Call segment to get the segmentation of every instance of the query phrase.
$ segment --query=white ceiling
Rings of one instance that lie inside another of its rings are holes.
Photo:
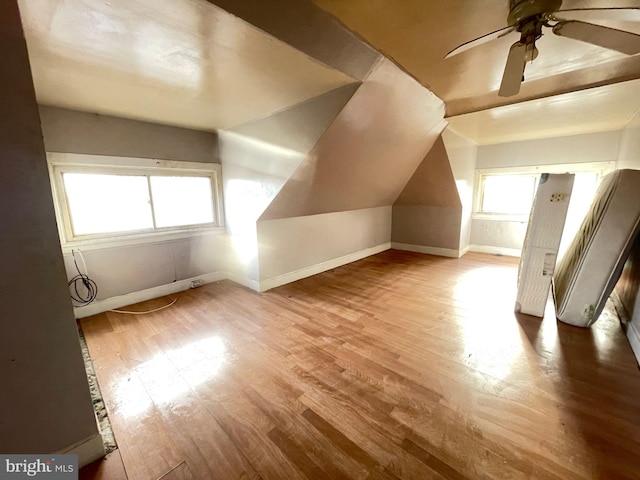
[[[533,139],[621,129],[627,124],[640,109],[640,79],[580,91],[543,98],[448,118],[450,129],[470,139],[478,144],[491,144]]]
[[[229,129],[284,110],[352,82],[353,78],[316,60],[211,3],[215,0],[19,0],[38,100],[44,104],[205,130]],[[496,94],[509,45],[514,40],[508,36],[444,61],[443,55],[458,44],[505,25],[509,0],[430,2],[383,0],[273,0],[266,9],[262,0],[244,0],[240,3],[255,15],[255,25],[279,25],[293,38],[323,45],[347,63],[356,61],[317,31],[309,38],[308,10],[330,21],[316,4],[394,60],[445,101],[448,113],[466,113],[450,117],[451,129],[482,144],[622,128],[640,107],[640,74],[640,55],[631,57],[549,34],[539,40],[540,56],[528,67],[521,94],[504,100]],[[573,13],[570,17],[640,32],[640,13],[588,13]],[[640,0],[564,0],[563,7],[640,6]],[[590,88],[624,80],[632,81]]]
[[[435,1],[358,0],[312,0],[387,56],[391,58],[446,102],[448,115],[456,115],[614,82],[640,78],[640,55],[630,56],[574,40],[557,36],[548,29],[537,43],[541,55],[525,70],[525,81],[519,94],[513,97],[504,98],[497,95],[510,46],[519,39],[518,33],[512,33],[447,59],[444,54],[463,43],[506,26],[510,0]],[[568,12],[557,16],[562,18],[583,20],[640,33],[640,14],[626,12]],[[564,0],[561,8],[628,7],[640,7],[640,0]]]
[[[37,98],[39,103],[166,124],[209,130],[233,127],[287,108],[354,81],[351,77],[324,65],[292,47],[204,0],[20,0],[19,4],[27,42]]]

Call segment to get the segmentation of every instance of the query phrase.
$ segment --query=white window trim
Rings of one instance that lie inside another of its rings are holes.
[[[116,247],[144,243],[155,243],[224,232],[224,218],[221,165],[214,163],[199,163],[143,158],[47,152],[47,158],[56,216],[62,249],[65,254],[81,247],[85,250]],[[71,220],[67,205],[62,176],[64,172],[144,175],[189,176],[207,176],[211,178],[214,213],[214,220],[213,224],[172,227],[160,229],[107,234],[84,235],[79,238],[73,237]]]
[[[539,175],[543,173],[557,174],[562,173],[596,173],[599,180],[608,173],[615,170],[616,162],[611,160],[610,162],[597,162],[566,164],[560,164],[533,166],[505,167],[476,170],[472,219],[522,222],[526,223],[529,219],[529,214],[517,215],[512,214],[481,212],[483,193],[483,177],[491,175]]]

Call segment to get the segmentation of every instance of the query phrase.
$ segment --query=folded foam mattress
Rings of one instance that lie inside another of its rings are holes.
[[[640,170],[617,170],[604,178],[596,194],[590,210],[562,260],[556,269],[553,282],[556,316],[562,322],[583,327],[589,327],[597,320],[620,275],[634,241],[640,229]]]

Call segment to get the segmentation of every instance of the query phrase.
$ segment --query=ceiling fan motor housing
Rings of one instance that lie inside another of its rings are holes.
[[[508,17],[508,25],[516,25],[516,26],[530,18],[542,15],[546,13],[551,13],[559,10],[562,4],[562,0],[511,0],[510,11]]]

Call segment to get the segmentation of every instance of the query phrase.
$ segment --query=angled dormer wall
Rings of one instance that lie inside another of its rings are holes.
[[[391,206],[438,137],[443,127],[444,105],[437,97],[402,71],[389,60],[381,60],[338,115],[259,219],[257,227],[260,282],[265,289],[389,248],[391,228]]]
[[[391,241],[394,247],[409,250],[458,257],[462,222],[462,206],[443,139],[440,135],[393,205],[393,224]]]
[[[306,158],[308,153],[357,89],[358,82],[340,88],[265,118],[254,121],[231,130],[219,132],[218,155],[222,162],[225,200],[226,224],[228,233],[229,249],[226,267],[233,279],[257,290],[259,281],[258,248],[256,222],[283,186]]]

